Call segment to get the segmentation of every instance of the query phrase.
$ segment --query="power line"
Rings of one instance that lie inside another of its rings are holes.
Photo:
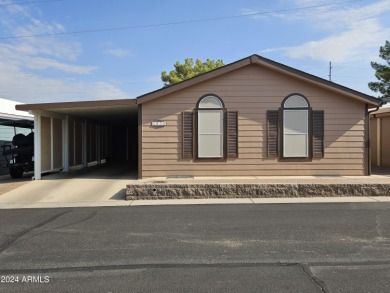
[[[325,68],[328,68],[328,66],[319,66],[321,67],[306,68],[302,67],[300,70],[304,71],[315,70],[320,70],[321,68],[321,70]]]
[[[57,94],[58,96],[58,93],[50,92],[20,92],[14,91],[16,92],[0,92],[0,94],[15,94],[15,93],[23,95],[29,94],[27,95],[44,94],[51,94],[49,95]],[[84,94],[88,91],[80,91],[76,92],[61,92],[61,96],[63,94]],[[122,97],[122,93],[115,91],[105,91],[103,92],[108,93],[112,95],[121,95]]]
[[[0,86],[4,86],[2,87],[9,86],[16,86],[19,88],[27,87],[31,87],[30,83],[29,85],[22,84],[22,80],[20,83],[16,83],[12,84],[8,83],[4,83],[0,82]],[[138,84],[144,85],[145,84],[160,84],[164,83],[161,81],[157,82],[154,82],[150,81],[152,82],[118,82],[121,84],[137,85]],[[110,83],[105,81],[103,82],[91,82],[85,81],[83,85],[81,86],[88,85],[86,86],[93,85],[102,85],[102,83]],[[57,87],[60,85],[52,84],[32,84],[33,86],[46,87]],[[72,86],[77,86],[78,84],[76,81],[75,83],[68,83],[74,85]]]
[[[365,79],[372,79],[372,76],[357,76],[341,75],[334,75],[333,77],[337,78],[341,77],[344,78]]]
[[[362,67],[346,66],[336,66],[338,65],[332,67],[342,68],[353,69],[373,69],[370,67]]]
[[[264,12],[260,12],[244,14],[227,16],[222,17],[208,18],[192,20],[187,20],[183,21],[154,24],[139,25],[119,27],[96,29],[85,30],[66,32],[50,33],[42,34],[26,35],[18,36],[0,37],[0,40],[14,39],[25,38],[37,37],[54,36],[65,35],[80,34],[98,32],[112,31],[121,30],[133,29],[148,28],[166,26],[186,24],[205,22],[232,19],[246,17],[254,16],[271,14],[276,13],[297,11],[323,7],[343,4],[361,1],[363,0],[350,0],[348,1],[336,2],[332,3],[293,8],[277,10]]]
[[[6,6],[21,5],[25,5],[39,3],[52,2],[56,2],[63,1],[65,0],[43,0],[39,1],[33,1],[25,2],[9,3],[4,3],[0,4],[0,8],[2,6]]]

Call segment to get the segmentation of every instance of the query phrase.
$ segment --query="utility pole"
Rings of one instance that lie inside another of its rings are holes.
[[[329,81],[332,81],[332,64],[333,63],[329,62],[329,76],[328,74],[329,78]]]

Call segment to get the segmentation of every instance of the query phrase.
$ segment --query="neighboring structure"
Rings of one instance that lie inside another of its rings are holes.
[[[22,103],[14,101],[0,98],[0,175],[8,174],[8,167],[5,167],[6,163],[6,160],[3,154],[3,148],[2,146],[6,143],[11,143],[13,138],[16,134],[23,134],[28,135],[31,131],[30,126],[34,123],[30,122],[33,121],[33,115],[30,114],[23,111],[19,111],[15,109],[15,106]]]
[[[306,73],[259,56],[254,55],[177,84],[143,95],[134,100],[122,100],[24,105],[16,107],[21,110],[31,110],[34,114],[36,126],[35,147],[40,150],[40,154],[36,153],[36,176],[38,180],[43,170],[58,167],[68,170],[71,160],[87,165],[87,158],[93,151],[98,162],[104,157],[113,155],[112,147],[116,142],[108,135],[119,126],[126,130],[119,133],[122,143],[127,142],[124,150],[114,152],[124,160],[129,159],[129,148],[136,149],[138,144],[138,152],[131,152],[131,156],[138,154],[138,177],[193,176],[344,175],[368,175],[370,171],[369,144],[369,118],[368,109],[380,106],[382,102],[375,98]],[[59,152],[54,145],[65,146]],[[53,158],[57,158],[58,165],[53,166]],[[89,125],[96,125],[89,131]]]
[[[371,156],[372,164],[378,166],[390,167],[390,108],[383,108],[370,114],[370,130],[371,152]]]

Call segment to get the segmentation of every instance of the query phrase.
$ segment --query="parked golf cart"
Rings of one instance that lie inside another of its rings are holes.
[[[0,122],[0,125],[9,126],[14,127],[14,131],[15,135],[13,137],[12,142],[6,142],[1,146],[2,150],[2,154],[5,159],[5,163],[4,167],[9,169],[9,173],[12,178],[21,178],[25,172],[34,171],[34,144],[33,121],[29,120],[15,120],[13,121],[4,121]],[[23,133],[18,133],[18,129],[23,128]],[[31,131],[27,134],[25,133]]]

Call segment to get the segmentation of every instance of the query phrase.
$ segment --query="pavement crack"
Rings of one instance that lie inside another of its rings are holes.
[[[322,292],[327,293],[329,292],[326,287],[326,286],[325,282],[317,278],[311,271],[309,266],[304,264],[297,263],[297,266],[302,270],[304,274],[310,278],[312,282],[314,282],[319,288]]]
[[[0,254],[15,244],[25,235],[57,219],[63,215],[69,212],[69,210],[66,210],[46,220],[20,232],[14,235],[9,239],[2,244],[0,246]]]
[[[52,231],[64,228],[77,224],[79,224],[88,220],[96,216],[97,212],[98,211],[93,211],[87,216],[86,217],[75,222],[69,223],[65,225],[59,226],[52,229],[47,230],[43,231],[22,239],[21,240],[19,236],[19,241],[14,242],[14,244],[33,238],[46,233]],[[70,212],[70,210],[69,210],[60,215],[61,216],[66,213]],[[48,222],[36,228],[38,228],[48,223],[51,221],[48,221]],[[1,250],[0,252],[1,254]]]
[[[275,267],[279,268],[284,267],[299,267],[303,272],[307,276],[316,284],[321,288],[322,292],[329,293],[324,282],[320,280],[312,274],[310,267],[317,266],[330,266],[330,263],[307,263],[303,264],[297,263],[285,263],[279,262],[273,263],[239,262],[235,263],[150,263],[128,264],[95,265],[55,267],[51,268],[50,267],[30,268],[0,269],[0,275],[13,274],[23,274],[46,273],[76,272],[111,271],[117,270],[152,269],[173,269],[216,268],[270,268]],[[333,263],[333,266],[343,266],[370,265],[382,265],[390,266],[390,262],[375,262],[369,263],[366,262],[362,263]]]
[[[380,217],[381,215],[380,213],[376,215],[375,222],[376,225],[375,226],[377,234],[377,237],[382,238],[383,236],[383,232],[381,226],[381,221]]]
[[[148,263],[144,264],[134,264],[112,265],[90,266],[68,267],[44,268],[16,269],[4,270],[0,269],[0,274],[25,274],[30,273],[32,274],[37,272],[44,273],[69,272],[87,271],[88,272],[107,270],[107,271],[116,270],[153,269],[192,269],[201,268],[199,269],[208,268],[239,268],[278,267],[292,267],[296,265],[295,263],[188,263]]]

